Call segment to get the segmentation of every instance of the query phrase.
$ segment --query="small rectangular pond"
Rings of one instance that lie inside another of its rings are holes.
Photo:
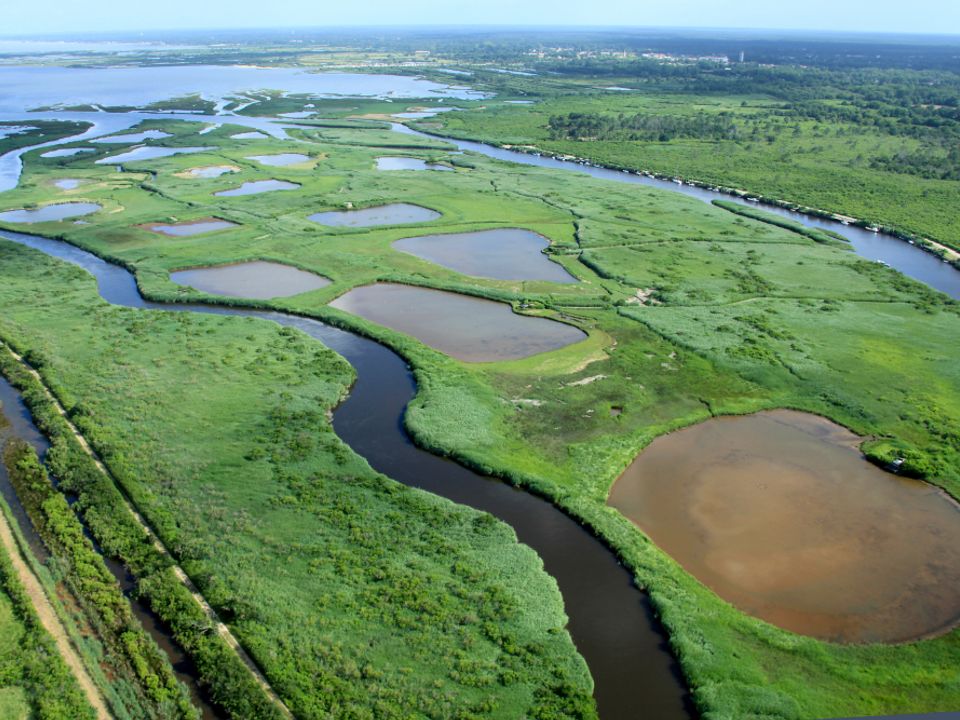
[[[265,166],[272,166],[277,167],[288,166],[307,162],[311,159],[308,155],[297,153],[280,153],[278,154],[251,156],[247,157],[246,159],[255,161]]]
[[[310,215],[308,219],[319,224],[334,227],[364,227],[429,222],[442,216],[439,212],[417,205],[405,203],[395,203],[356,210],[334,211],[323,212]]]
[[[196,153],[214,149],[211,147],[152,147],[143,146],[118,155],[112,156],[95,161],[95,164],[118,164],[167,157],[182,154]]]
[[[253,181],[244,182],[240,187],[214,193],[215,196],[222,197],[233,197],[253,195],[277,191],[296,190],[302,186],[298,184],[280,180],[270,179],[271,180]]]
[[[453,171],[453,168],[443,165],[435,163],[430,163],[424,160],[412,157],[398,156],[385,156],[376,158],[377,169],[383,171],[395,171],[399,170],[422,171],[428,170],[443,171]]]
[[[77,202],[73,203],[65,203],[53,204],[34,209],[19,209],[0,212],[0,221],[12,223],[34,223],[60,221],[66,219],[85,216],[93,213],[102,208],[99,204],[91,203]]]
[[[489,362],[519,359],[567,346],[584,339],[587,335],[577,328],[553,320],[516,314],[508,304],[450,292],[392,283],[379,283],[352,289],[332,302],[331,306],[412,336],[431,347],[466,362]]]
[[[177,174],[178,176],[185,177],[207,179],[215,178],[227,173],[239,172],[240,168],[230,165],[223,165],[219,166],[212,166],[195,168]]]
[[[171,273],[170,277],[173,282],[212,294],[241,298],[266,299],[296,295],[325,287],[330,284],[330,279],[289,265],[265,261],[253,261],[243,263],[183,270]]]
[[[217,218],[209,217],[199,219],[167,224],[145,224],[138,227],[173,237],[187,237],[239,226],[237,224]]]

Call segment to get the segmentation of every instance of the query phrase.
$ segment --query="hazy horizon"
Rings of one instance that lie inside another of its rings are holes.
[[[49,35],[177,32],[187,30],[282,30],[294,28],[333,29],[460,27],[530,27],[612,29],[659,29],[865,33],[950,36],[960,34],[960,4],[951,0],[917,0],[910,5],[861,1],[811,0],[801,5],[776,7],[760,0],[741,0],[733,6],[702,0],[679,0],[649,8],[628,0],[612,0],[591,4],[559,4],[542,0],[530,0],[522,5],[508,0],[489,0],[485,4],[455,0],[439,6],[429,0],[410,0],[404,3],[370,0],[350,6],[323,7],[305,0],[276,0],[268,5],[250,0],[214,0],[201,4],[188,0],[170,0],[158,6],[93,2],[81,4],[65,0],[38,0],[34,3],[7,8],[3,38]]]

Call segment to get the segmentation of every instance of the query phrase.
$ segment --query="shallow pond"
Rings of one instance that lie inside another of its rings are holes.
[[[377,157],[377,169],[386,171],[405,170],[421,171],[425,170],[452,171],[453,168],[443,165],[435,163],[429,163],[424,160],[410,157],[393,156]]]
[[[329,279],[288,265],[265,261],[249,262],[211,267],[189,269],[171,273],[172,282],[216,295],[261,299],[292,296],[325,287],[331,283]]]
[[[252,156],[247,157],[246,159],[253,160],[265,166],[287,166],[306,162],[311,159],[308,155],[296,153],[281,153],[279,154]]]
[[[238,226],[234,223],[213,217],[168,224],[147,224],[140,226],[145,229],[170,236],[179,237],[192,236]]]
[[[507,280],[544,280],[562,283],[578,282],[561,265],[550,260],[542,251],[549,246],[549,241],[541,235],[527,230],[508,228],[455,234],[430,235],[399,239],[392,244],[394,248],[470,276]]]
[[[195,168],[190,170],[185,173],[191,177],[207,179],[215,178],[228,173],[238,172],[240,170],[233,166],[211,166],[209,167]]]
[[[429,222],[442,216],[436,211],[421,206],[405,203],[395,203],[385,205],[355,210],[321,212],[309,216],[308,219],[319,224],[336,227],[362,227]]]
[[[213,149],[212,147],[149,147],[143,146],[118,155],[112,156],[95,161],[95,164],[115,164],[161,158],[172,156],[179,154],[187,154],[201,152]]]
[[[67,148],[54,150],[43,153],[40,157],[47,158],[53,158],[68,157],[83,153],[96,152],[95,148],[84,148]]]
[[[107,136],[93,139],[89,142],[97,143],[112,144],[129,144],[140,143],[149,139],[161,139],[171,137],[171,134],[158,130],[148,130],[141,132]]]
[[[101,209],[100,204],[92,203],[73,202],[67,203],[52,204],[36,209],[20,209],[0,212],[0,221],[12,223],[33,223],[59,221],[70,218],[83,216],[91,214]]]
[[[523,358],[570,345],[585,338],[586,334],[574,327],[552,320],[515,314],[509,304],[443,291],[389,283],[380,283],[353,289],[332,302],[332,306],[415,337],[424,343],[455,358],[468,362],[488,362]]]
[[[78,179],[66,178],[55,181],[54,184],[57,188],[64,190],[71,190],[76,188],[80,185],[81,181]]]
[[[882,642],[905,641],[944,630],[960,620],[960,507],[931,485],[893,475],[867,462],[856,448],[861,438],[819,416],[779,409],[744,417],[717,418],[659,438],[641,453],[613,487],[608,501],[647,533],[661,547],[719,595],[748,613],[795,632],[840,642]]]
[[[271,180],[253,181],[244,182],[240,187],[214,193],[215,196],[222,197],[232,197],[252,195],[276,191],[293,190],[300,188],[300,184],[272,179]]]
[[[245,140],[264,139],[268,137],[267,135],[258,131],[251,131],[247,132],[244,132],[231,135],[231,139],[238,140]]]

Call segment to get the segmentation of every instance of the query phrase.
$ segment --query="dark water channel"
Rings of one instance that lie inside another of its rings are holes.
[[[634,584],[631,576],[601,541],[546,501],[416,447],[403,428],[403,413],[417,389],[410,369],[396,353],[375,342],[313,320],[276,312],[198,305],[164,305],[143,300],[130,273],[64,242],[16,233],[0,232],[0,236],[83,267],[96,277],[101,297],[114,304],[137,308],[257,317],[300,329],[345,357],[357,370],[357,380],[348,398],[334,412],[334,427],[338,435],[375,468],[396,480],[487,512],[512,525],[520,540],[536,550],[562,591],[572,637],[589,666],[595,682],[595,695],[603,720],[625,719],[678,720],[694,716],[680,672],[645,595]]]

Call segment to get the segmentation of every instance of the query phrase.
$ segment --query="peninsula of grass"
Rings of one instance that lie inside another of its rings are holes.
[[[377,173],[373,163],[386,137],[370,128],[303,129],[295,141],[230,142],[228,126],[203,136],[215,151],[132,164],[119,174],[93,165],[94,156],[69,160],[69,168],[98,181],[83,187],[82,198],[104,206],[84,224],[31,225],[29,231],[61,238],[132,268],[146,296],[173,302],[211,298],[169,282],[169,271],[263,258],[329,276],[331,285],[310,293],[257,304],[313,316],[373,337],[399,351],[413,367],[420,389],[404,421],[419,444],[543,494],[604,538],[650,594],[701,714],[709,718],[810,718],[950,710],[960,706],[960,632],[897,646],[844,646],[798,636],[749,617],[716,597],[605,502],[609,489],[622,470],[655,436],[713,416],[784,406],[821,414],[871,439],[863,449],[880,464],[900,457],[904,470],[960,496],[960,365],[954,340],[960,332],[957,303],[888,268],[860,259],[850,249],[675,194],[468,155],[454,173]],[[560,602],[548,581],[530,569],[497,523],[476,538],[451,519],[425,543],[417,519],[434,500],[401,490],[374,475],[335,438],[323,413],[346,391],[350,369],[315,342],[252,321],[136,312],[107,307],[95,299],[92,281],[24,251],[9,250],[0,302],[6,336],[44,359],[43,375],[70,408],[135,500],[220,609],[238,608],[231,623],[292,707],[307,707],[308,673],[351,670],[349,648],[367,647],[369,622],[348,620],[356,596],[347,591],[306,598],[305,583],[361,582],[353,564],[356,537],[385,539],[392,557],[425,553],[428,577],[447,577],[432,561],[458,547],[478,565],[519,568],[499,576],[499,587],[533,604],[538,595]],[[329,307],[328,302],[351,288],[379,281],[401,282],[510,301],[516,309],[570,321],[589,333],[588,340],[560,350],[511,362],[472,365],[456,361],[412,339]],[[551,255],[581,281],[570,285],[469,278],[390,248],[399,237],[496,228],[530,228],[552,241]],[[452,687],[464,703],[478,698],[433,663],[458,657],[425,626],[419,640],[379,645],[375,656],[397,673],[368,679],[359,664],[341,689],[359,707],[373,698],[353,695],[374,684],[391,698],[441,679],[442,687],[414,696],[427,707]],[[425,225],[325,229],[305,219],[314,212],[394,203],[417,203],[443,214]],[[164,238],[137,228],[144,223],[181,221],[215,215],[240,227],[195,238]],[[29,156],[22,188],[8,194],[10,208],[51,198],[44,178],[63,167]],[[213,198],[214,190],[269,176],[302,184],[302,191],[243,198]],[[244,156],[294,150],[324,156],[312,170],[256,167]],[[565,634],[544,654],[583,692],[587,686]],[[333,571],[302,533],[319,525],[345,574]],[[211,181],[179,177],[186,168],[227,163],[243,171]],[[418,508],[396,516],[382,509],[381,485]],[[299,666],[282,640],[287,630],[316,650]],[[342,512],[327,504],[345,485],[363,495]],[[536,688],[549,663],[544,659],[527,667],[523,688]],[[171,142],[189,143],[190,124],[170,121]],[[403,152],[436,161],[445,151],[425,147]],[[562,626],[559,605],[551,608],[543,627]],[[268,580],[254,581],[251,566],[273,568]],[[477,517],[439,502],[455,518]],[[446,601],[435,585],[423,600]],[[473,645],[463,659],[488,658]],[[518,707],[512,694],[496,712]]]

